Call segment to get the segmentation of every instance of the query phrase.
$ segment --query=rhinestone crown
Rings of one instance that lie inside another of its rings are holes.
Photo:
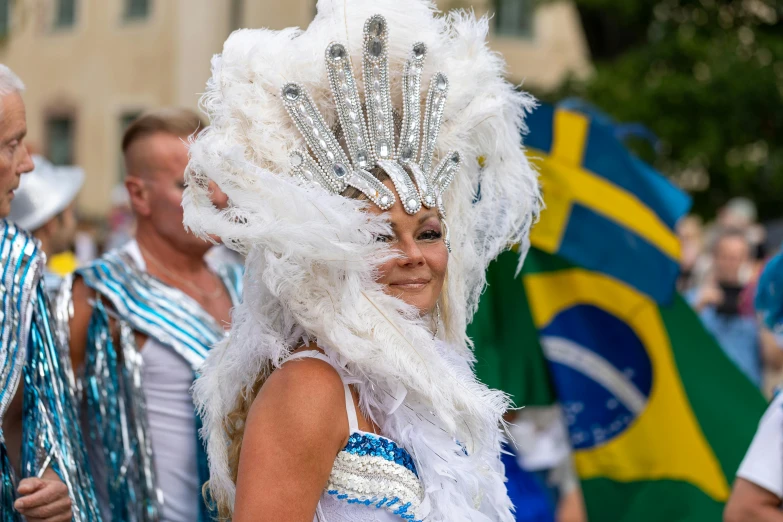
[[[289,155],[293,173],[306,181],[317,183],[332,193],[341,194],[349,187],[357,188],[382,210],[388,210],[395,202],[395,194],[369,171],[378,166],[389,176],[406,212],[413,215],[423,207],[437,207],[443,215],[442,195],[461,167],[462,159],[458,151],[449,151],[433,169],[432,164],[449,84],[444,73],[436,73],[430,82],[423,121],[420,99],[422,69],[427,50],[425,43],[415,43],[404,65],[402,80],[403,113],[399,139],[395,145],[395,131],[390,89],[388,57],[388,27],[386,19],[380,15],[374,15],[365,22],[362,66],[366,118],[348,53],[344,45],[331,42],[325,53],[329,81],[347,150],[343,149],[307,92],[298,83],[287,83],[282,90],[282,99],[287,110],[306,142],[309,151],[295,150]]]

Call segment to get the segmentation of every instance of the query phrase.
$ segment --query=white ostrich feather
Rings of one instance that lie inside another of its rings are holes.
[[[268,363],[275,367],[307,339],[315,340],[356,381],[363,411],[379,424],[384,434],[401,443],[413,456],[427,495],[421,513],[428,520],[512,520],[499,457],[502,415],[508,407],[508,397],[477,382],[472,371],[473,358],[465,331],[485,284],[485,270],[490,260],[513,243],[521,244],[524,256],[529,228],[537,217],[540,199],[537,180],[520,145],[524,114],[535,102],[503,79],[504,61],[487,47],[488,22],[463,11],[439,17],[432,3],[420,0],[320,0],[316,17],[306,30],[243,30],[233,33],[211,65],[213,73],[201,102],[212,123],[192,144],[188,188],[184,198],[185,224],[199,235],[218,235],[225,243],[247,255],[244,302],[234,311],[231,337],[213,350],[193,391],[204,420],[211,467],[211,494],[232,504],[236,490],[229,473],[223,422],[241,394],[248,392]],[[295,81],[307,90],[331,126],[338,121],[326,74],[324,51],[333,40],[345,44],[356,71],[361,60],[363,23],[373,14],[383,14],[389,26],[389,57],[393,104],[400,109],[402,65],[415,41],[429,46],[422,81],[424,86],[438,70],[449,78],[450,86],[437,151],[459,150],[465,163],[444,197],[452,248],[445,292],[448,317],[435,341],[428,323],[400,300],[386,295],[375,281],[378,264],[394,254],[374,237],[389,231],[388,218],[361,211],[370,203],[333,195],[318,186],[305,185],[289,174],[289,153],[304,146],[280,99],[281,87]],[[231,208],[220,212],[210,204],[207,181],[212,180],[230,197]],[[469,457],[452,452],[454,438],[465,444]]]

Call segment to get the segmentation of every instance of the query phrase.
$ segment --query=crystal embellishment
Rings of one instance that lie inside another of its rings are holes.
[[[294,100],[298,99],[300,92],[298,86],[291,84],[286,86],[283,92],[284,96],[289,100]]]
[[[360,96],[359,85],[352,66],[348,48],[343,43],[331,43],[324,52],[327,72],[345,147],[337,139],[307,92],[297,82],[283,85],[281,100],[306,143],[307,149],[292,152],[289,159],[293,174],[307,183],[316,183],[334,194],[341,194],[349,187],[356,188],[381,209],[388,210],[399,198],[405,211],[412,215],[423,207],[437,208],[444,217],[442,195],[462,166],[462,157],[455,151],[450,151],[432,168],[449,85],[446,75],[438,71],[430,79],[422,116],[422,76],[428,49],[424,43],[418,42],[412,46],[402,70],[402,119],[397,138],[390,90],[388,23],[382,15],[373,15],[364,25],[361,63],[364,97]],[[393,183],[393,191],[370,172],[377,167],[384,171]]]
[[[304,160],[301,154],[297,152],[295,152],[291,154],[290,158],[291,164],[294,168],[299,167],[303,164]]]
[[[369,47],[370,53],[374,58],[379,58],[383,52],[383,43],[381,39],[375,36],[371,41]]]
[[[376,15],[367,20],[367,28],[366,32],[373,36],[380,37],[385,33],[386,29],[386,23],[385,18],[380,15]]]
[[[332,60],[337,61],[344,59],[346,56],[346,51],[344,46],[340,44],[334,44],[330,46],[329,56]]]
[[[340,178],[344,177],[347,173],[345,166],[339,163],[337,163],[333,165],[333,171],[335,175],[339,178]]]

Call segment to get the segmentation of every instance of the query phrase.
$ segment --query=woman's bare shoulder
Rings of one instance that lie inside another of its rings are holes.
[[[291,436],[294,431],[301,437],[316,435],[338,443],[342,442],[347,436],[347,415],[345,411],[345,397],[342,379],[335,369],[325,361],[314,358],[302,358],[287,362],[273,372],[263,385],[248,414],[246,437],[257,423],[260,430],[267,430],[272,426],[284,436]]]

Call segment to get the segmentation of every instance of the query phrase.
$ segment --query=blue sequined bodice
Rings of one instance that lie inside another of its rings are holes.
[[[344,384],[346,408],[349,424],[349,436],[345,446],[336,457],[324,492],[317,508],[315,522],[397,522],[404,520],[419,522],[422,517],[417,516],[424,494],[413,458],[406,449],[394,441],[385,437],[359,430],[356,409],[349,386]],[[316,358],[332,364],[327,356],[314,349],[295,353],[288,360],[303,358]],[[335,368],[342,377],[340,370]]]
[[[408,452],[392,440],[370,433],[355,430],[350,436],[345,448],[337,455],[325,493],[338,500],[365,509],[377,509],[396,516],[398,520],[416,520],[415,514],[423,496],[423,492],[413,460]]]
[[[343,450],[349,453],[362,456],[367,455],[381,456],[387,460],[392,461],[408,469],[418,477],[415,465],[410,455],[406,450],[390,439],[370,433],[362,432],[356,432],[349,437],[348,442]]]

